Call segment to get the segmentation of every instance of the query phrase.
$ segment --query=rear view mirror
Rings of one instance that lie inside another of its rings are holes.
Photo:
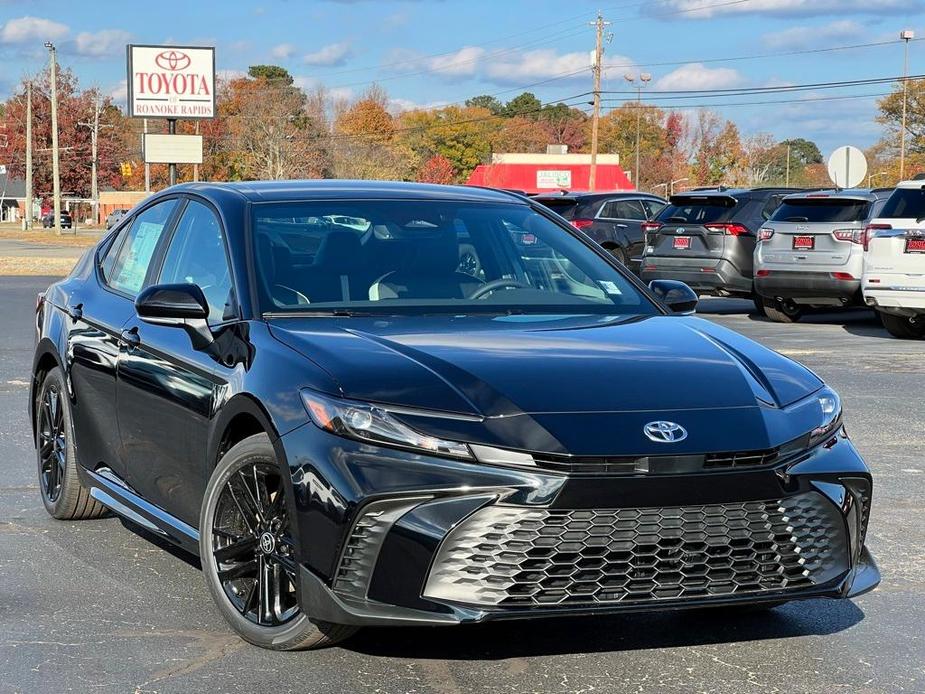
[[[135,301],[136,314],[144,321],[152,324],[181,327],[189,333],[194,349],[203,349],[213,342],[213,337],[207,322],[209,311],[208,303],[202,289],[194,284],[162,284],[151,286],[140,292]]]
[[[662,279],[650,281],[649,288],[674,314],[689,315],[695,313],[699,298],[697,294],[686,284],[679,281]]]

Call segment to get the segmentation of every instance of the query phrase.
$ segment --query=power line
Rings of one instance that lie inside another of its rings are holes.
[[[825,97],[809,97],[800,99],[778,100],[770,100],[716,103],[688,104],[670,106],[670,108],[680,108],[684,109],[697,108],[724,108],[734,106],[759,105],[772,104],[798,104],[829,101],[847,100],[876,98],[884,96],[888,96],[891,92],[881,92],[879,93],[835,96]],[[663,104],[652,102],[644,103],[644,107],[659,107]]]
[[[758,87],[726,88],[691,90],[654,90],[647,93],[651,95],[667,95],[660,98],[669,100],[718,96],[738,96],[765,93],[782,93],[822,89],[833,89],[846,87],[881,84],[902,81],[903,77],[884,77],[856,80],[834,81],[792,85],[782,85]],[[611,90],[601,92],[607,94],[615,94],[634,95],[633,91]],[[912,81],[925,78],[925,74],[910,75],[907,80]]]

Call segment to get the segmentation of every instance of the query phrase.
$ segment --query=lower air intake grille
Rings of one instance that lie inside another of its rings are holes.
[[[848,568],[844,520],[839,510],[819,493],[809,492],[786,499],[684,507],[601,510],[555,510],[492,506],[481,509],[455,528],[441,544],[425,589],[425,597],[483,606],[516,607],[545,607],[685,600],[805,589],[832,580]]]

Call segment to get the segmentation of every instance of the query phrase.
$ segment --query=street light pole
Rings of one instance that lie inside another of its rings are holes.
[[[632,74],[626,74],[625,79],[636,87],[637,94],[636,111],[636,129],[635,152],[634,184],[637,190],[639,190],[640,162],[640,145],[641,123],[641,90],[652,78],[651,73],[640,73],[638,77],[639,83],[637,85],[637,78]]]
[[[44,46],[49,50],[50,60],[50,82],[52,149],[53,189],[53,203],[54,225],[55,234],[61,235],[62,231],[60,223],[61,208],[60,189],[59,164],[58,126],[57,115],[57,82],[56,75],[57,71],[56,48],[51,42],[45,42]]]
[[[903,79],[902,102],[902,117],[900,141],[900,180],[904,180],[905,160],[906,126],[907,116],[908,52],[909,43],[914,37],[914,31],[906,29],[900,33],[900,38],[904,43],[904,56]]]
[[[873,179],[878,177],[887,175],[887,172],[876,172],[878,173],[873,173],[868,175],[868,188],[870,188],[873,186],[871,184]]]

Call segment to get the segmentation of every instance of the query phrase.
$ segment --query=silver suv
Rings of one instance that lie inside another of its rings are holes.
[[[807,307],[864,305],[860,290],[863,271],[863,245],[866,224],[878,215],[892,189],[852,190],[814,191],[787,196],[768,221],[759,231],[754,260],[756,293],[760,296],[767,316],[772,320],[780,322],[796,322]]]

